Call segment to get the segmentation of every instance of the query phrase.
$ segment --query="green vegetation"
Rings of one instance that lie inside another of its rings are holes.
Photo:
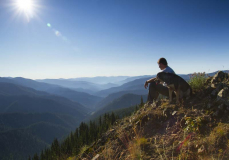
[[[190,76],[190,78],[189,82],[188,82],[190,86],[191,86],[193,90],[199,90],[203,88],[207,78],[207,74],[206,76],[205,72],[201,73],[195,73]]]

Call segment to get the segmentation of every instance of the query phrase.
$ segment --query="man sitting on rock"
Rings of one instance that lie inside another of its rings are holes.
[[[160,93],[161,94],[168,97],[169,96],[169,92],[168,88],[167,88],[165,83],[163,84],[156,84],[155,79],[156,81],[156,78],[152,78],[152,79],[147,80],[144,85],[145,88],[147,89],[149,83],[150,83],[149,88],[148,97],[147,102],[148,100],[149,104],[153,103],[154,100],[155,102],[158,97]],[[160,58],[157,63],[158,63],[159,67],[162,71],[163,72],[171,73],[175,74],[175,73],[172,68],[169,67],[166,59],[164,58]],[[175,95],[173,92],[173,97],[175,97]]]

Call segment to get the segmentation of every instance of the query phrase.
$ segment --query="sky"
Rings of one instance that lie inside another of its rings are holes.
[[[157,63],[158,59],[162,57],[166,58],[170,67],[178,74],[187,74],[197,72],[205,72],[209,73],[219,70],[229,70],[229,0],[112,0],[23,0],[25,5],[31,1],[33,7],[25,9],[17,1],[19,0],[0,0],[0,77],[21,77],[33,79],[58,78],[70,78],[104,76],[128,76],[151,75],[157,74],[160,70]]]

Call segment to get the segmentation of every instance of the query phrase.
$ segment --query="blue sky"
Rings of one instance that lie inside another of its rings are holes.
[[[165,57],[172,68],[179,74],[186,74],[196,72],[210,72],[229,69],[228,61],[229,57],[229,1],[225,0],[127,0],[33,0],[35,4],[33,11],[33,16],[18,12],[17,7],[12,3],[17,0],[0,0],[0,77],[22,77],[34,79],[53,78],[69,78],[103,76],[116,76],[123,75],[127,76],[148,75],[153,75],[160,71],[157,64],[157,60],[161,57]]]

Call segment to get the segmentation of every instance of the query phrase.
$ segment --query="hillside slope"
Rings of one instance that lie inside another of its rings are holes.
[[[126,159],[130,160],[135,159],[190,159],[194,160],[203,159],[220,159],[225,160],[229,159],[229,81],[228,74],[219,71],[215,76],[207,79],[204,87],[198,90],[194,90],[194,95],[191,99],[184,101],[179,105],[173,104],[169,104],[167,99],[158,100],[160,101],[151,105],[145,105],[141,108],[133,115],[119,121],[97,141],[90,146],[87,147],[82,154],[72,157],[72,159],[115,159]]]

